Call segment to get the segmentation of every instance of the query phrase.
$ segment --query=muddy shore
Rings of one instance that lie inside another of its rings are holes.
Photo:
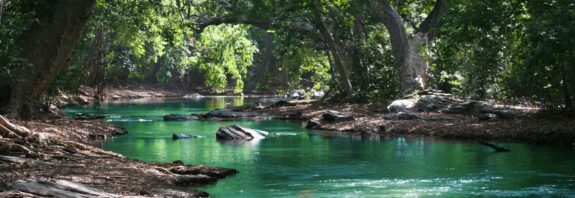
[[[77,121],[63,118],[59,119],[28,121],[20,121],[10,120],[13,125],[25,127],[31,132],[26,135],[20,136],[3,132],[0,141],[0,197],[26,197],[49,196],[63,197],[122,196],[163,197],[208,197],[207,193],[191,189],[191,187],[216,183],[220,179],[236,174],[236,170],[232,169],[185,165],[180,161],[164,164],[150,163],[129,159],[121,155],[89,145],[93,140],[101,140],[125,133],[122,129],[103,122],[93,121]]]

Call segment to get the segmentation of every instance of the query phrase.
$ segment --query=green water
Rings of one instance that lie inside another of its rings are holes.
[[[397,137],[393,138],[363,137],[351,134],[310,131],[303,128],[303,123],[272,120],[248,121],[235,122],[242,125],[271,132],[272,136],[254,144],[229,144],[217,142],[214,135],[217,128],[234,122],[205,121],[163,122],[161,116],[171,113],[189,114],[206,112],[212,109],[249,103],[256,99],[224,98],[208,98],[200,100],[172,100],[143,103],[109,104],[96,107],[79,107],[65,109],[70,114],[81,112],[106,115],[110,116],[108,121],[127,128],[129,134],[113,138],[103,144],[103,148],[134,158],[146,161],[163,162],[182,160],[187,163],[236,168],[240,171],[238,175],[222,180],[218,184],[199,188],[215,197],[430,197],[467,197],[471,196],[486,197],[506,196],[525,197],[575,197],[575,151],[571,150],[520,144],[501,144],[513,150],[507,153],[494,153],[488,148],[471,143],[438,141],[427,138],[417,138]],[[206,136],[198,139],[171,140],[171,133],[182,133]]]

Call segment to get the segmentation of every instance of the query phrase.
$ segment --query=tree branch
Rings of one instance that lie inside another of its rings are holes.
[[[251,19],[241,16],[224,16],[220,17],[217,17],[209,19],[199,24],[196,31],[203,32],[203,30],[209,26],[215,25],[228,24],[246,24],[255,26],[264,29],[268,29],[271,27],[271,23],[267,21],[261,20],[255,20]]]
[[[415,32],[428,33],[441,25],[441,15],[443,11],[447,8],[447,0],[436,0],[436,2],[433,9],[432,10],[426,18],[419,26]]]

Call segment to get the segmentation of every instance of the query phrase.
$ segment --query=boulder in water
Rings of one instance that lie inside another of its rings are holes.
[[[263,139],[268,136],[268,132],[263,131],[240,126],[236,124],[228,126],[219,128],[216,134],[216,138],[219,140],[241,140],[250,141]]]

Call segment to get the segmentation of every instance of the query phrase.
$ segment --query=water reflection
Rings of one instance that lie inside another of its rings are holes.
[[[106,104],[99,107],[76,108],[65,110],[71,113],[79,112],[114,116],[108,117],[111,121],[124,127],[129,131],[129,135],[112,138],[104,144],[105,149],[121,153],[129,157],[143,160],[169,162],[182,159],[185,163],[238,168],[240,174],[221,181],[216,185],[201,188],[216,197],[379,197],[383,195],[393,197],[417,197],[421,196],[458,197],[479,196],[483,197],[504,196],[532,196],[537,197],[572,196],[575,192],[575,151],[554,148],[517,144],[503,144],[513,150],[508,153],[493,153],[491,149],[471,142],[450,142],[418,137],[390,137],[357,133],[305,131],[300,121],[295,123],[275,120],[243,121],[216,121],[164,122],[160,116],[171,113],[189,114],[194,113],[204,113],[212,109],[257,102],[257,99],[210,98],[199,100],[170,100],[149,104]],[[219,127],[235,124],[270,132],[270,136],[252,145],[235,142],[217,142],[214,135]],[[174,142],[171,138],[172,133],[202,135],[206,138],[181,139]]]

